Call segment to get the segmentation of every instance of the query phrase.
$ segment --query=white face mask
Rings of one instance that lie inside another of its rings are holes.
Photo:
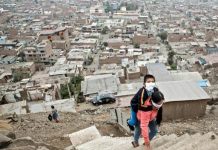
[[[150,83],[145,83],[145,87],[147,91],[153,92],[154,87],[156,87],[156,84],[152,82]]]
[[[151,101],[153,106],[158,109],[161,107],[162,107],[163,103],[159,105],[160,104],[157,104],[152,101]]]

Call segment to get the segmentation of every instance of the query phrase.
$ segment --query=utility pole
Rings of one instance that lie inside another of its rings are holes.
[[[74,88],[74,99],[76,102],[76,89],[75,91],[76,87],[75,89],[76,83],[76,76],[77,68],[77,64],[75,69],[74,76],[74,83],[73,88],[74,86],[73,90]]]
[[[68,82],[65,82],[67,86],[68,91],[70,99],[71,99],[72,95],[71,97],[71,94]]]

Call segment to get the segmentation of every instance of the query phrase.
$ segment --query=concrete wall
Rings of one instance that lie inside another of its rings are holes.
[[[127,113],[123,111],[121,110],[123,109],[117,108],[115,109],[111,109],[110,111],[111,121],[117,123],[123,128],[127,131],[130,132],[130,130],[128,126],[127,125],[127,119],[131,118],[129,117],[131,116]]]
[[[26,67],[12,68],[12,74],[21,73],[24,75],[29,75],[30,76],[34,74],[36,70],[36,66],[34,62],[32,65],[27,67],[25,66]]]
[[[127,74],[127,78],[130,80],[139,79],[141,74],[139,73],[141,72],[130,72],[132,73],[128,72]]]
[[[119,79],[121,84],[122,84],[126,83],[125,78],[125,76],[120,76]]]
[[[26,112],[26,101],[19,101],[21,102],[12,103],[1,105],[0,106],[0,116],[4,115],[13,114],[15,112],[17,114],[26,114],[27,110]]]
[[[143,76],[147,74],[148,72],[147,68],[145,66],[141,66],[139,67],[140,69],[141,76]]]
[[[178,119],[188,119],[196,117],[199,117],[204,115],[206,110],[207,100],[194,100],[196,101],[192,101],[174,102],[169,102],[164,104],[163,107],[163,119],[164,121]]]

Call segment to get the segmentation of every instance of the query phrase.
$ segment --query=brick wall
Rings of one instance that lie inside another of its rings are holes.
[[[18,55],[17,54],[17,51],[13,50],[0,50],[0,55],[14,56]]]
[[[127,78],[130,80],[139,79],[141,75],[140,72],[127,72]]]
[[[108,47],[115,49],[120,49],[121,46],[126,44],[123,43],[125,42],[119,42],[113,43],[115,42],[111,43],[108,43]]]
[[[121,64],[121,60],[124,58],[128,58],[129,60],[133,60],[133,57],[121,57],[113,56],[115,57],[110,57],[100,58],[99,61],[99,65],[108,64],[119,64],[117,65]]]

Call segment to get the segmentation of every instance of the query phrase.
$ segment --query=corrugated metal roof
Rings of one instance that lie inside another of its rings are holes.
[[[143,87],[143,83],[141,82],[135,82],[137,83],[122,84],[119,85],[119,89],[116,96],[118,97],[123,96],[131,95],[131,96],[136,94],[138,90],[142,87]]]
[[[109,91],[113,93],[116,93],[118,91],[118,87],[119,81],[116,76],[112,75],[108,75],[108,74],[106,75],[98,75],[86,77],[84,82],[82,82],[82,90],[84,94],[84,95],[95,94],[101,91]]]
[[[202,77],[199,72],[181,72],[177,73],[171,73],[172,78],[176,81],[187,80],[191,80],[198,81],[203,80]]]
[[[157,82],[166,81],[173,81],[173,79],[171,75],[168,70],[167,70],[165,65],[161,63],[155,63],[151,64],[147,64],[148,73],[154,75],[156,79]]]
[[[206,100],[210,99],[210,96],[194,81],[173,81],[169,82],[158,82],[157,85],[160,90],[164,94],[166,102],[181,101],[198,100]]]

